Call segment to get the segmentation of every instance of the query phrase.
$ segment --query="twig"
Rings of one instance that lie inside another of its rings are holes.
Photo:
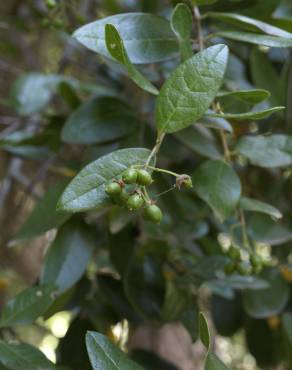
[[[157,137],[156,143],[151,152],[145,164],[145,167],[149,165],[153,157],[157,154],[159,150],[163,140],[165,136],[165,133],[160,133]]]
[[[202,27],[201,22],[201,17],[200,12],[198,6],[195,6],[193,9],[194,18],[196,23],[197,29],[197,35],[200,52],[201,51],[204,49],[204,40]]]

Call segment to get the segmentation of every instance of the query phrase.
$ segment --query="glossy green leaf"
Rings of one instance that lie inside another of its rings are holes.
[[[286,108],[284,107],[272,107],[274,108],[270,108],[259,111],[255,111],[244,113],[213,113],[207,114],[211,117],[221,117],[226,119],[245,120],[260,120],[270,116],[272,114],[279,111],[281,111]]]
[[[227,63],[228,55],[228,48],[221,44],[207,48],[203,51],[198,53],[180,65],[170,76],[164,84],[159,94],[156,104],[156,109],[155,113],[157,128],[159,132],[172,133],[185,128],[199,119],[206,112],[216,95],[222,83],[223,78]]]
[[[204,131],[202,132],[195,127],[189,127],[175,134],[175,137],[187,147],[196,153],[197,153],[211,159],[218,159],[222,158],[222,154],[219,149],[213,137]]]
[[[292,38],[288,39],[288,38],[274,36],[264,35],[248,32],[226,31],[221,31],[213,34],[213,37],[221,37],[233,40],[238,41],[259,45],[263,45],[268,47],[285,48],[292,47]]]
[[[96,244],[96,239],[94,231],[85,224],[78,220],[73,219],[62,226],[59,230],[55,239],[49,248],[45,258],[43,269],[40,280],[42,284],[51,283],[58,287],[58,292],[61,293],[70,288],[81,278],[85,271],[89,260],[92,254]]]
[[[218,99],[228,97],[236,99],[240,101],[252,104],[256,104],[261,102],[269,98],[270,97],[270,93],[266,90],[260,89],[253,89],[251,90],[241,90],[224,92],[220,92],[216,95]]]
[[[192,18],[193,20],[192,14],[188,6],[183,3],[179,3],[175,8],[172,13],[171,18],[171,27],[173,31],[176,35],[179,41],[181,57],[182,61],[186,60],[192,56],[191,38],[192,24]]]
[[[235,171],[226,163],[222,161],[206,161],[195,171],[192,177],[194,189],[199,197],[207,203],[212,209],[215,214],[219,219],[222,222],[231,215],[235,210],[239,201],[241,193],[241,183]]]
[[[62,130],[62,140],[69,143],[85,144],[100,143],[116,140],[125,136],[137,129],[138,121],[130,107],[120,100],[113,97],[97,97],[87,101],[74,111],[68,118]]]
[[[115,345],[108,340],[105,336],[99,333],[90,331],[86,335],[86,344],[88,353],[93,370],[122,370],[143,370],[140,366],[133,361]]]
[[[0,327],[14,326],[19,325],[24,325],[32,323],[37,318],[45,313],[54,300],[54,292],[56,291],[56,287],[51,284],[48,285],[38,286],[27,289],[21,292],[9,301],[6,304],[3,308],[0,319]]]
[[[292,164],[292,137],[287,135],[278,134],[274,134],[269,136],[263,136],[259,135],[255,136],[244,136],[237,142],[236,149],[240,154],[249,159],[252,164],[261,167],[271,168],[276,167],[281,167],[288,166]]]
[[[153,319],[160,317],[163,306],[165,293],[165,282],[160,264],[153,256],[133,256],[129,262],[127,270],[124,277],[124,285],[126,294],[128,299],[132,305],[142,316]]]
[[[125,49],[123,41],[119,33],[115,27],[111,24],[105,24],[105,38],[106,46],[108,51],[112,57],[123,65],[124,65],[131,79],[142,89],[157,96],[159,92],[155,86],[145,77],[137,70],[131,62]]]
[[[258,201],[258,200],[245,197],[242,197],[239,204],[241,208],[245,210],[246,211],[258,212],[267,214],[277,219],[281,218],[282,216],[281,212],[276,208],[264,202]]]
[[[199,314],[199,333],[200,339],[208,351],[210,348],[210,334],[207,320],[203,313],[201,311]]]
[[[274,268],[270,269],[266,269],[261,276],[261,277],[266,279],[269,283],[269,287],[263,290],[249,290],[245,291],[243,297],[243,301],[244,307],[246,311],[251,317],[258,318],[265,318],[277,315],[284,309],[289,299],[289,286],[285,279],[282,276],[278,269]]]
[[[205,363],[204,370],[229,370],[227,366],[213,353],[208,353],[206,358]]]
[[[8,343],[1,340],[0,343],[0,366],[2,365],[11,370],[51,370],[55,369],[54,364],[49,361],[43,353],[36,348],[28,344],[20,343]]]
[[[22,240],[26,240],[43,234],[49,230],[60,227],[63,223],[67,221],[70,215],[62,213],[56,211],[56,205],[59,198],[67,185],[68,181],[62,181],[50,187],[41,200],[37,202],[35,206],[23,225],[17,233],[14,238],[12,245]]]
[[[106,24],[112,24],[118,31],[124,43],[126,51],[131,62],[135,64],[141,64],[159,62],[174,57],[178,51],[178,44],[175,36],[171,29],[169,22],[163,18],[152,14],[140,13],[125,13],[112,16],[87,24],[76,30],[73,36],[86,47],[106,57],[111,57],[105,45],[105,31],[104,29]]]
[[[112,203],[110,199],[105,192],[105,187],[108,182],[117,178],[120,178],[122,173],[131,166],[145,163],[150,153],[149,150],[141,148],[132,148],[128,149],[123,149],[110,153],[87,165],[71,182],[65,190],[58,203],[58,209],[70,212],[78,212],[99,209]]]
[[[282,37],[288,39],[292,37],[292,34],[281,29],[282,28],[275,27],[267,23],[261,21],[257,19],[252,18],[239,14],[234,13],[214,12],[208,12],[207,15],[210,18],[222,21],[241,28],[248,31],[256,32],[260,31],[268,35]]]
[[[163,358],[159,356],[154,352],[143,349],[137,348],[135,348],[131,353],[131,357],[134,360],[142,366],[144,370],[151,370],[155,369],[164,370],[179,370],[173,363],[169,362]],[[148,1],[150,0],[145,0]]]

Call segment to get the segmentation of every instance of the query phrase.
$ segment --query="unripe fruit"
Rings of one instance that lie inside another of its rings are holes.
[[[148,205],[145,209],[144,215],[145,213],[145,218],[149,220],[150,221],[157,223],[160,223],[163,216],[161,209],[157,206],[153,204],[152,205]]]
[[[118,195],[120,194],[122,189],[121,188],[120,184],[116,183],[118,182],[113,182],[111,183],[110,183],[106,186],[105,191],[108,195],[113,196]]]
[[[48,9],[54,9],[57,4],[56,5],[56,0],[45,0],[45,3]]]
[[[229,257],[233,260],[239,260],[241,256],[239,248],[232,246],[231,246],[228,251],[227,253]]]
[[[176,185],[179,190],[182,187],[191,188],[193,187],[192,180],[190,176],[185,174],[182,174],[176,178]]]
[[[137,175],[137,183],[144,186],[150,185],[152,182],[152,178],[149,172],[145,170],[141,169],[139,169]]]
[[[262,266],[262,258],[255,254],[251,254],[253,255],[250,255],[250,262],[253,267],[257,267]]]
[[[143,205],[144,201],[141,195],[137,194],[132,194],[128,199],[127,203],[127,207],[131,210],[135,210],[139,209]]]
[[[251,265],[247,262],[240,262],[237,266],[237,270],[239,274],[244,275],[250,275],[252,273],[252,269]]]
[[[224,271],[226,275],[232,274],[235,270],[236,269],[236,265],[232,262],[230,262],[226,264],[224,268]]]
[[[125,171],[122,176],[123,181],[127,184],[131,184],[136,183],[137,179],[137,170],[133,169],[129,169]]]
[[[121,193],[119,195],[120,201],[125,204],[129,198],[130,195],[128,193],[125,189],[122,189]]]

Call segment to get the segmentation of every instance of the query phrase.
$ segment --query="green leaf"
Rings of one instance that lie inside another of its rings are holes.
[[[192,14],[188,6],[180,2],[175,8],[172,13],[171,18],[171,27],[173,31],[176,35],[179,41],[181,57],[182,61],[186,60],[192,56],[191,38],[192,24]]]
[[[144,164],[149,156],[150,152],[149,150],[141,148],[130,148],[128,149],[121,149],[106,155],[87,165],[71,182],[65,190],[58,203],[58,209],[71,212],[76,212],[100,209],[101,208],[112,203],[110,199],[105,192],[105,187],[108,182],[117,178],[120,178],[123,172],[128,168],[134,165]]]
[[[0,340],[0,364],[6,367],[11,370],[51,370],[55,369],[54,364],[49,361],[43,353],[36,348],[30,345],[22,343],[18,344],[14,343],[8,343]]]
[[[281,167],[288,166],[292,164],[292,136],[277,134],[266,136],[256,135],[258,136],[244,136],[237,142],[236,149],[240,154],[249,159],[252,164],[261,167],[271,168],[276,167]]]
[[[219,117],[227,119],[244,120],[260,120],[270,116],[270,115],[274,113],[282,110],[286,108],[284,107],[273,107],[271,108],[266,109],[259,111],[255,111],[244,113],[212,113],[208,114],[208,116],[213,117]]]
[[[199,314],[199,333],[200,339],[208,351],[210,350],[210,334],[207,320],[203,313],[201,311]]]
[[[292,348],[292,314],[290,313],[284,313],[282,317],[282,325],[285,332],[287,336],[289,343],[289,344]]]
[[[249,290],[245,291],[243,297],[243,301],[244,307],[246,311],[251,317],[258,318],[265,318],[277,315],[284,309],[289,299],[289,286],[285,279],[282,276],[278,269],[274,268],[270,268],[272,269],[267,269],[262,273],[261,277],[265,279],[269,282],[269,287],[265,289],[261,290]]]
[[[227,366],[213,353],[208,352],[205,362],[204,370],[229,370]]]
[[[157,96],[159,92],[156,87],[152,85],[152,83],[143,76],[134,66],[131,62],[125,49],[123,41],[119,33],[115,27],[111,24],[105,24],[105,36],[106,46],[108,51],[112,57],[123,65],[124,65],[129,75],[134,82],[142,89]]]
[[[93,370],[99,370],[103,369],[110,370],[143,370],[140,366],[130,359],[118,347],[113,344],[103,335],[99,333],[89,331],[86,335],[86,345],[90,360]]]
[[[143,316],[149,318],[160,318],[161,312],[163,306],[165,293],[165,282],[160,264],[153,256],[133,256],[129,262],[127,270],[124,277],[124,285],[126,294],[128,299],[134,308]]]
[[[226,31],[219,31],[211,35],[214,37],[221,37],[234,40],[239,41],[245,42],[258,45],[263,45],[269,47],[285,48],[292,47],[292,39],[281,37],[274,36],[264,35],[248,32]]]
[[[226,163],[222,161],[213,161],[209,160],[202,164],[194,173],[192,177],[194,189],[199,197],[207,203],[212,209],[215,214],[219,219],[222,222],[230,216],[232,215],[239,201],[241,193],[241,183],[235,171]]]
[[[192,3],[195,5],[210,5],[215,3],[219,0],[192,0]]]
[[[78,220],[73,220],[68,222],[60,228],[55,239],[49,249],[46,255],[40,281],[42,284],[49,283],[54,283],[58,288],[58,292],[62,293],[73,286],[82,276],[86,269],[89,260],[92,254],[96,244],[96,239],[94,231],[89,227]]]
[[[246,211],[258,212],[267,214],[277,219],[282,218],[282,215],[280,211],[276,208],[264,202],[263,202],[253,199],[245,197],[240,198],[240,207]]]
[[[74,111],[68,118],[62,130],[62,140],[69,143],[89,144],[96,143],[102,143],[118,139],[126,136],[137,129],[138,121],[130,107],[120,100],[113,97],[96,97],[91,100],[87,101]]]
[[[105,24],[112,24],[118,31],[124,43],[125,48],[129,58],[132,63],[137,64],[153,63],[169,59],[175,56],[178,50],[177,40],[170,27],[169,22],[165,19],[155,15],[143,13],[125,13],[112,16],[87,24],[76,30],[73,36],[86,47],[106,57],[111,57],[106,47],[105,40]]]
[[[281,29],[273,26],[269,24],[256,19],[251,18],[246,16],[234,13],[214,12],[208,12],[207,15],[209,18],[216,19],[220,20],[248,31],[256,32],[260,31],[268,35],[282,37],[288,39],[292,37],[292,34]]]
[[[59,198],[67,185],[68,181],[62,181],[50,187],[41,200],[38,201],[30,214],[23,225],[17,233],[11,243],[12,245],[17,243],[20,241],[29,239],[43,234],[49,230],[60,227],[65,221],[67,221],[70,216],[71,215],[59,213],[56,210],[56,205]]]
[[[228,97],[234,98],[240,101],[248,103],[255,104],[259,103],[269,98],[271,96],[270,95],[269,91],[262,89],[253,89],[251,90],[241,90],[224,92],[220,92],[216,95],[218,99]]]
[[[175,134],[175,137],[187,147],[196,153],[200,154],[208,158],[213,159],[218,159],[222,158],[222,154],[219,149],[213,137],[207,133],[203,131],[203,132],[199,131],[196,127],[191,126]]]
[[[157,128],[159,132],[172,133],[185,128],[199,119],[206,112],[216,95],[222,83],[223,78],[227,63],[228,55],[228,48],[223,45],[216,45],[198,53],[180,65],[170,76],[164,84],[159,94],[156,104],[156,109],[155,113]]]
[[[56,287],[51,284],[48,285],[38,286],[27,289],[21,292],[5,304],[2,311],[0,319],[0,327],[2,327],[31,324],[31,323],[40,316],[45,313],[54,300],[54,292],[56,291]]]
[[[179,370],[176,366],[164,359],[159,356],[154,352],[138,348],[135,348],[135,349],[131,351],[131,357],[138,363],[142,366],[144,370],[151,370],[155,369],[164,370]]]

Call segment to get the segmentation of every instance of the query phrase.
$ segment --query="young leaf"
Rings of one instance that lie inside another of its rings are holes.
[[[207,320],[203,313],[201,311],[199,314],[199,333],[200,339],[208,351],[210,350],[210,334]]]
[[[227,218],[232,215],[239,201],[241,193],[241,183],[235,171],[229,165],[222,161],[212,161],[210,160],[203,163],[194,173],[192,177],[194,189],[199,197],[207,203],[212,209],[215,214],[222,223]]]
[[[138,120],[130,107],[121,100],[113,97],[95,97],[78,107],[68,118],[63,127],[61,137],[64,142],[82,144],[102,143],[119,139],[132,133],[138,126]]]
[[[108,17],[85,25],[74,32],[73,36],[86,47],[106,57],[112,57],[106,48],[105,39],[105,24],[111,24],[116,28],[120,35],[123,41],[125,49],[129,58],[132,63],[137,64],[153,63],[169,59],[175,56],[178,51],[178,44],[176,38],[171,29],[168,21],[161,17],[152,14],[140,13],[125,13]]]
[[[260,167],[264,167],[268,168],[288,166],[292,164],[292,136],[277,134],[267,136],[245,136],[241,138],[238,142],[236,146],[236,150],[242,155],[249,159],[252,164]]]
[[[105,24],[105,38],[106,46],[108,51],[112,57],[123,65],[124,65],[129,75],[134,82],[142,89],[157,96],[159,92],[155,86],[141,74],[131,62],[127,54],[123,41],[114,25],[110,24]]]
[[[156,104],[156,108],[155,115],[158,132],[172,133],[185,128],[199,119],[206,111],[215,97],[222,83],[223,78],[227,63],[228,55],[228,48],[221,44],[207,48],[203,51],[198,53],[179,66],[170,76],[161,89]]]
[[[284,107],[272,107],[274,108],[269,108],[264,110],[245,113],[212,113],[208,114],[208,116],[213,117],[219,117],[227,119],[244,120],[260,120],[270,116],[270,115],[274,113],[282,110],[286,108]]]
[[[49,230],[57,228],[63,224],[71,216],[63,213],[58,213],[55,206],[59,198],[67,185],[68,181],[61,181],[48,189],[48,190],[40,201],[38,201],[30,214],[23,225],[17,233],[14,238],[12,242],[14,244],[22,240],[26,240],[43,234]]]
[[[172,13],[171,18],[171,26],[173,31],[176,35],[179,42],[182,62],[192,56],[191,38],[192,22],[192,14],[188,6],[180,2],[175,8]]]
[[[86,335],[86,345],[90,360],[93,370],[99,370],[103,369],[112,370],[144,370],[138,364],[133,361],[124,353],[116,346],[109,341],[105,336],[99,333],[89,331]]]
[[[245,42],[258,45],[263,45],[268,47],[272,47],[285,48],[292,47],[292,39],[281,37],[274,36],[264,35],[248,32],[226,31],[218,31],[211,36],[216,37],[221,37],[234,40],[239,41]]]
[[[282,216],[281,212],[276,208],[266,203],[253,199],[245,197],[242,197],[240,200],[239,206],[243,209],[247,211],[258,212],[267,214],[277,219],[281,218]]]
[[[2,311],[0,319],[0,327],[3,327],[19,325],[24,325],[32,323],[33,321],[46,312],[54,300],[54,292],[56,291],[56,287],[50,283],[46,285],[38,286],[26,289],[7,302]]]
[[[130,148],[128,149],[121,149],[106,155],[87,165],[70,183],[65,190],[58,203],[58,209],[70,212],[77,212],[100,209],[101,208],[112,203],[109,197],[105,192],[105,187],[108,182],[117,178],[120,178],[123,172],[128,168],[134,165],[144,164],[149,156],[150,152],[149,150],[142,148]]]
[[[8,343],[1,340],[0,343],[0,367],[2,364],[5,368],[12,370],[51,370],[55,369],[54,364],[49,361],[43,353],[36,348],[28,344],[20,343]]]
[[[246,16],[234,13],[214,12],[208,12],[207,15],[210,18],[217,19],[249,31],[256,32],[260,31],[268,35],[282,37],[288,39],[292,37],[292,34],[281,29],[273,26],[269,24],[256,19],[251,18]]]
[[[261,102],[269,98],[271,96],[270,95],[269,91],[261,89],[255,89],[251,90],[241,90],[224,92],[220,92],[216,95],[218,99],[228,97],[234,98],[240,101],[246,102],[247,103],[256,104]]]
[[[284,309],[289,299],[289,285],[285,279],[284,279],[277,268],[273,268],[271,269],[266,269],[263,273],[261,277],[267,280],[269,284],[269,287],[263,290],[245,290],[243,297],[243,301],[244,307],[246,311],[251,317],[258,318],[265,318],[277,315]]]
[[[58,292],[62,293],[74,285],[81,277],[85,271],[89,260],[96,244],[96,239],[94,231],[86,225],[77,220],[73,220],[68,222],[60,228],[56,237],[49,249],[46,255],[40,281],[42,284],[49,283],[54,283],[58,288]]]
[[[229,369],[216,355],[216,354],[209,352],[207,355],[205,362],[204,370],[229,370]]]

